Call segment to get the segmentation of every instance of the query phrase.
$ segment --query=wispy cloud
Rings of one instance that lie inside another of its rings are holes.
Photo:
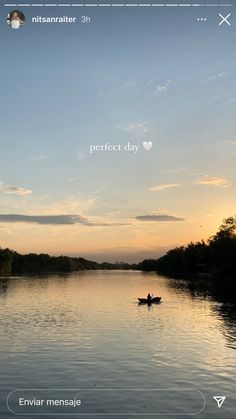
[[[12,214],[0,214],[0,222],[6,222],[13,223],[17,222],[32,223],[47,225],[47,224],[56,225],[69,225],[79,223],[86,225],[90,222],[84,217],[76,215],[34,215]]]
[[[76,154],[76,159],[78,160],[82,160],[87,156],[85,154],[80,151],[77,151]]]
[[[171,80],[167,80],[165,83],[161,84],[160,83],[157,87],[157,91],[158,93],[165,92],[167,91],[171,84]]]
[[[213,176],[209,175],[204,175],[206,176],[201,177],[196,180],[196,183],[199,185],[204,185],[216,187],[229,187],[230,185],[228,180],[222,177]]]
[[[73,176],[75,177],[71,177],[67,179],[67,182],[72,182],[70,183],[75,182],[76,182],[80,179],[79,178],[78,176]]]
[[[22,196],[31,194],[32,192],[31,190],[20,187],[8,185],[1,181],[0,182],[0,193],[9,194],[17,195],[21,195]]]
[[[45,155],[41,154],[40,155],[36,155],[32,157],[32,160],[35,161],[42,161],[47,160],[47,157]]]
[[[4,234],[10,235],[11,236],[15,235],[13,232],[4,226],[0,226],[0,232]]]
[[[181,168],[170,169],[166,169],[161,172],[162,174],[173,173],[178,173],[185,172],[189,170],[189,168],[185,167],[179,167]]]
[[[176,188],[181,186],[182,185],[177,183],[174,183],[170,184],[160,184],[149,188],[150,191],[162,191],[167,189]]]
[[[137,85],[139,84],[134,80],[127,80],[125,84],[128,89],[132,92],[136,93],[140,93],[141,92],[141,88]]]
[[[144,132],[144,133],[148,131],[148,128],[147,121],[141,121],[143,122],[139,122],[131,123],[123,128],[125,129],[123,130],[130,132],[139,130],[140,131]]]
[[[221,78],[227,75],[226,74],[225,72],[217,72],[219,73],[215,73],[211,74],[203,79],[202,78],[201,83],[209,83],[215,81],[216,81]]]
[[[148,215],[143,215],[137,216],[134,218],[140,221],[145,221],[162,222],[166,222],[170,221],[173,222],[180,221],[184,221],[184,219],[182,218],[177,217],[169,215],[161,214],[152,214]]]
[[[223,143],[223,144],[236,145],[236,140],[225,140]]]
[[[83,216],[79,215],[64,214],[58,215],[36,215],[14,214],[0,214],[0,222],[13,223],[33,223],[43,225],[70,225],[81,224],[85,226],[118,226],[129,225],[129,223],[112,223],[106,222],[92,221]]]

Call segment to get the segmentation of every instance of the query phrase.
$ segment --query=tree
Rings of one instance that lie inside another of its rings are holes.
[[[11,275],[12,269],[12,255],[10,250],[8,249],[0,249],[0,275],[3,276],[7,276]]]
[[[236,269],[236,262],[235,264],[236,256],[236,236],[235,232],[236,228],[236,217],[232,216],[225,219],[223,223],[220,227],[218,231],[214,236],[210,238],[209,242],[210,252],[210,260],[212,272],[216,275],[220,276],[231,276],[235,275]]]
[[[196,243],[191,242],[186,246],[177,247],[168,251],[167,254],[156,260],[145,260],[138,265],[139,269],[146,271],[154,270],[163,274],[176,275],[188,275],[193,274],[206,273],[219,278],[236,276],[236,216],[232,216],[225,219],[216,234],[209,239],[206,244],[204,241]]]

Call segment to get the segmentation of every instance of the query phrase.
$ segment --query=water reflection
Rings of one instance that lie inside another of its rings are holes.
[[[209,287],[201,288],[198,284],[163,278],[154,273],[106,271],[88,271],[80,274],[13,278],[0,281],[0,373],[1,378],[6,388],[57,388],[59,382],[61,388],[173,388],[192,383],[199,388],[220,389],[228,394],[232,391],[235,372],[235,318],[234,305],[229,298],[221,293],[218,298]],[[162,303],[139,306],[137,297],[146,295],[150,292],[162,296]],[[0,419],[9,419],[3,403],[0,407]],[[235,418],[232,408],[226,419]],[[215,410],[212,410],[212,418],[216,419]],[[178,399],[171,402],[178,406]]]
[[[220,281],[177,279],[169,279],[169,286],[178,293],[186,293],[194,299],[206,299],[214,302],[217,304],[212,304],[211,309],[218,317],[222,322],[221,330],[227,340],[227,344],[229,348],[236,349],[236,284],[232,281],[224,281],[224,284]]]
[[[222,303],[222,305],[218,306],[213,306],[213,309],[217,314],[223,321],[222,333],[223,333],[226,338],[228,343],[228,347],[231,348],[236,349],[236,306],[235,304],[227,303]]]
[[[9,278],[0,278],[0,298],[4,297],[6,294],[8,289],[9,283]]]

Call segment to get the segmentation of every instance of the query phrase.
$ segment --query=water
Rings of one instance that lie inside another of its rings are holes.
[[[13,389],[91,389],[90,396],[107,418],[117,417],[110,412],[123,411],[129,413],[138,411],[143,419],[148,412],[179,413],[180,417],[190,417],[182,415],[200,410],[202,402],[199,390],[203,393],[206,401],[205,409],[197,416],[201,418],[235,418],[236,404],[235,392],[236,388],[236,313],[234,304],[229,297],[222,299],[207,292],[200,292],[192,286],[187,287],[185,282],[163,278],[153,273],[118,271],[88,271],[69,275],[57,275],[46,277],[27,277],[4,279],[0,280],[0,361],[1,395],[0,419],[16,417],[6,409],[6,397]],[[168,389],[165,393],[147,393],[147,405],[137,406],[134,394],[124,391],[110,397],[103,393],[102,389]],[[149,306],[139,306],[136,302],[137,297],[147,295],[148,291],[162,296],[163,303]],[[220,410],[213,398],[214,394],[228,396]],[[182,389],[190,390],[194,393],[181,393]],[[186,406],[182,403],[186,397]],[[33,418],[38,416],[23,416]]]

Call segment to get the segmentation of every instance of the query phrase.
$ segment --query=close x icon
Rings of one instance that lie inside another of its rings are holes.
[[[223,25],[224,23],[229,26],[231,26],[231,24],[229,20],[228,19],[230,18],[231,14],[230,12],[227,16],[224,17],[220,12],[219,14],[219,18],[220,16],[221,20],[219,24],[219,26]]]

